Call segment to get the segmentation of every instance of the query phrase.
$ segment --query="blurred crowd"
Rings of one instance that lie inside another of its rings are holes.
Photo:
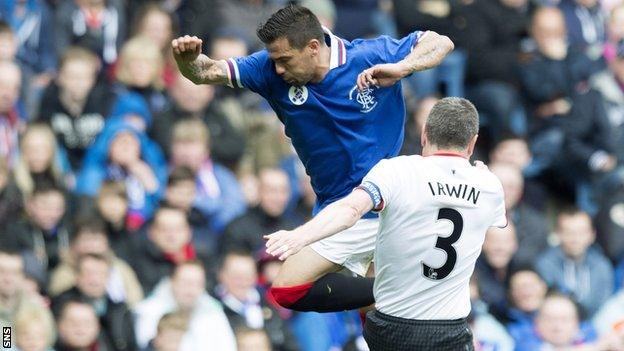
[[[13,348],[25,351],[64,350],[130,351],[134,350],[303,351],[365,350],[359,313],[298,313],[279,307],[266,292],[282,263],[264,253],[262,235],[281,229],[292,229],[310,218],[315,199],[310,182],[270,106],[254,93],[222,87],[196,86],[178,73],[169,46],[175,36],[189,34],[203,38],[203,52],[215,59],[243,56],[263,47],[255,35],[256,26],[287,1],[277,0],[1,0],[0,5],[0,325],[13,327]],[[400,37],[414,30],[432,30],[451,37],[457,49],[434,69],[413,74],[402,82],[408,107],[403,154],[420,153],[420,133],[430,108],[442,96],[464,96],[479,108],[482,127],[476,158],[487,161],[504,186],[510,226],[489,231],[471,285],[473,311],[470,317],[477,350],[624,350],[624,1],[611,0],[302,0],[326,26],[347,40],[385,35]]]

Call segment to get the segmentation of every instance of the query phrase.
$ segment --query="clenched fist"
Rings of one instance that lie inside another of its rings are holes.
[[[194,61],[202,52],[202,40],[195,36],[187,36],[177,38],[172,41],[172,45],[174,56],[177,62],[181,62],[185,63]]]

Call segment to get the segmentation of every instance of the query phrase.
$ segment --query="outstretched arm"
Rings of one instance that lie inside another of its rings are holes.
[[[267,241],[266,245],[268,253],[274,256],[279,256],[279,260],[284,260],[288,257],[295,254],[304,247],[310,244],[335,234],[351,227],[366,213],[370,211],[373,207],[373,203],[370,196],[366,191],[359,189],[355,189],[350,195],[329,205],[325,208],[307,223],[291,231],[279,231],[273,234],[264,236]]]
[[[196,84],[217,84],[224,85],[228,84],[228,79],[227,66],[226,62],[214,60],[201,53],[202,51],[202,40],[194,36],[192,37],[187,35],[176,39],[172,41],[173,54],[180,72],[187,78]]]
[[[379,64],[365,70],[358,76],[357,83],[359,89],[362,90],[372,85],[384,87],[388,87],[394,84],[403,78],[414,72],[425,70],[439,65],[442,61],[454,48],[453,42],[447,37],[432,31],[426,31],[411,52],[402,60],[396,63]]]

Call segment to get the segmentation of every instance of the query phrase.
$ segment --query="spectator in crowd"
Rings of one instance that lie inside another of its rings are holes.
[[[21,314],[23,310],[33,310],[42,309],[43,307],[39,302],[29,297],[27,293],[23,290],[24,282],[24,261],[19,251],[15,250],[8,246],[3,245],[0,249],[0,327],[8,327],[13,326],[17,316]]]
[[[3,234],[2,242],[15,244],[20,250],[34,254],[36,258],[36,264],[44,269],[54,269],[60,261],[62,255],[66,253],[69,248],[69,232],[63,220],[66,210],[66,203],[65,192],[58,186],[48,181],[37,184],[30,197],[26,199],[25,214],[24,218],[14,221],[8,226]]]
[[[607,43],[605,43],[604,56],[609,62],[616,54],[617,49],[617,45],[621,43],[624,39],[624,4],[620,3],[620,4],[611,9],[607,27]]]
[[[20,154],[16,165],[14,169],[14,177],[16,183],[24,197],[29,198],[37,184],[43,182],[52,182],[60,185],[64,185],[69,182],[70,175],[66,174],[67,164],[63,165],[63,156],[59,149],[54,135],[51,129],[45,124],[29,124],[21,136],[20,145]]]
[[[256,94],[244,89],[231,89],[227,87],[215,87],[215,102],[218,101],[220,109],[226,116],[232,126],[245,136],[245,151],[239,167],[237,174],[241,174],[241,179],[268,167],[276,167],[283,158],[291,153],[292,146],[286,141],[281,123],[275,118],[274,113],[263,99]],[[211,55],[215,60],[226,59],[233,57],[241,57],[248,54],[248,44],[236,30],[223,30],[218,32],[211,46]]]
[[[531,335],[527,335],[518,342],[517,349],[522,350],[574,349],[585,350],[618,350],[622,348],[621,340],[611,334],[603,338],[596,340],[596,335],[594,329],[582,330],[580,323],[580,314],[577,306],[572,299],[563,294],[555,293],[547,296],[537,313]]]
[[[15,183],[7,161],[4,157],[0,156],[0,230],[3,230],[22,213],[24,204],[23,197],[19,189]]]
[[[568,35],[568,39],[571,45],[578,46],[584,49],[593,59],[597,59],[602,53],[602,46],[606,41],[607,37],[606,26],[606,17],[599,1],[595,0],[561,0],[558,6],[564,14]]]
[[[21,81],[22,77],[20,68],[15,63],[8,61],[0,61],[0,157],[8,158],[10,166],[14,163],[17,155],[18,143],[18,130],[23,122],[27,119],[24,112],[19,103]]]
[[[105,223],[108,240],[114,253],[121,258],[126,259],[130,256],[130,245],[128,242],[131,238],[132,233],[127,229],[126,222],[128,211],[128,206],[127,191],[124,183],[117,181],[104,181],[97,195],[96,204],[97,211]]]
[[[212,218],[213,230],[221,232],[226,225],[245,210],[245,202],[239,185],[235,177],[228,169],[212,160],[211,155],[209,130],[202,121],[195,119],[185,119],[176,123],[173,128],[171,152],[171,163],[172,167],[186,166],[194,172],[196,178],[197,194],[195,200],[195,206],[205,215]]]
[[[143,223],[151,218],[165,184],[167,174],[165,160],[159,147],[131,124],[120,122],[108,126],[97,138],[86,154],[83,168],[78,176],[76,191],[79,195],[95,196],[98,192],[102,183],[106,180],[113,180],[122,182],[126,185],[128,204],[128,218],[126,224],[129,230],[137,230]]]
[[[417,97],[422,98],[442,92],[441,85],[445,88],[444,93],[449,96],[464,96],[464,84],[466,64],[466,55],[464,50],[460,49],[461,44],[465,41],[462,34],[466,21],[464,14],[467,3],[442,0],[422,0],[418,1],[402,0],[393,0],[394,16],[400,36],[404,36],[417,30],[430,30],[451,37],[457,45],[455,50],[448,55],[439,66],[413,74],[408,80]]]
[[[97,314],[94,307],[88,302],[79,299],[67,301],[63,306],[60,306],[56,321],[58,329],[58,338],[54,349],[58,351],[102,350],[115,350],[104,333],[102,333]]]
[[[59,72],[55,81],[46,88],[42,98],[38,120],[48,123],[53,130],[59,143],[66,150],[72,170],[76,171],[80,169],[86,150],[91,144],[104,127],[105,119],[108,115],[111,99],[110,86],[97,78],[101,65],[99,60],[95,54],[88,50],[80,47],[70,47],[64,52],[60,61]]]
[[[0,18],[0,61],[14,61],[17,52],[18,46],[17,39],[14,32],[11,27],[9,23],[4,20]]]
[[[275,350],[281,351],[298,349],[295,339],[287,325],[279,316],[276,310],[271,307],[255,285],[258,278],[256,264],[253,257],[245,252],[232,251],[225,254],[219,269],[218,278],[219,285],[215,288],[215,294],[223,304],[225,313],[234,331],[243,326],[254,329],[264,329],[267,333]]]
[[[590,176],[600,176],[612,171],[617,163],[613,153],[612,137],[602,98],[598,92],[588,89],[588,79],[596,70],[591,61],[585,54],[567,45],[565,21],[562,12],[555,8],[542,8],[535,12],[531,31],[537,45],[537,53],[522,66],[521,79],[527,96],[534,109],[534,116],[531,121],[534,132],[533,143],[536,149],[534,156],[543,167],[555,170],[561,181],[579,189],[588,185]],[[587,210],[593,210],[587,191],[582,194],[577,193],[577,203]]]
[[[514,341],[508,333],[504,326],[499,322],[488,312],[486,304],[481,299],[478,284],[478,277],[474,274],[470,280],[470,286],[471,311],[468,317],[469,322],[474,335],[475,350],[480,351],[485,350],[514,351]]]
[[[29,108],[30,115],[34,112],[32,108],[36,106],[37,100],[43,88],[50,82],[56,69],[56,55],[54,48],[53,35],[54,31],[52,14],[47,4],[42,0],[5,0],[0,3],[0,20],[7,21],[15,35],[15,57],[24,75],[23,95]]]
[[[422,150],[421,139],[422,130],[426,122],[428,116],[431,110],[439,98],[435,96],[427,96],[419,101],[417,105],[409,115],[410,118],[406,121],[405,139],[400,154],[403,155],[409,155],[420,154]]]
[[[176,71],[175,64],[171,50],[171,41],[177,33],[177,27],[173,17],[165,8],[165,7],[154,2],[149,2],[139,8],[137,12],[133,17],[134,28],[132,28],[132,37],[142,36],[152,40],[160,50],[164,60],[163,73],[162,79],[166,86],[170,85],[175,77]]]
[[[514,271],[509,277],[508,290],[508,294],[510,301],[506,315],[508,321],[507,326],[509,333],[517,343],[521,343],[523,338],[528,334],[532,333],[533,327],[534,319],[546,296],[548,288],[546,283],[533,268],[527,267],[522,267]]]
[[[496,141],[500,136],[511,132],[517,135],[526,135],[526,118],[519,93],[518,62],[521,52],[522,43],[528,36],[527,29],[529,22],[529,3],[525,0],[485,0],[473,3],[467,16],[467,28],[470,34],[466,37],[467,65],[468,96],[475,104],[485,119],[485,125],[489,132],[489,136]]]
[[[510,267],[513,256],[518,248],[515,228],[512,223],[508,223],[507,227],[503,228],[491,228],[487,231],[481,254],[476,264],[475,271],[478,277],[479,289],[482,300],[490,306],[490,311],[495,317],[503,319],[507,304],[507,298],[505,288],[505,283],[510,272]]]
[[[609,124],[614,132],[615,146],[615,154],[619,161],[624,159],[624,37],[615,48],[614,56],[608,58],[608,69],[592,77],[591,86],[600,92],[604,98]],[[622,5],[620,11],[624,20],[624,5]]]
[[[228,351],[236,350],[234,335],[219,303],[206,292],[206,274],[203,264],[198,261],[189,261],[178,265],[169,278],[158,284],[150,296],[135,308],[137,339],[139,347],[146,347],[150,341],[156,337],[155,344],[158,338],[158,322],[164,315],[178,310],[188,315],[188,327],[180,343],[179,351],[193,350],[197,349],[206,350],[210,349]]]
[[[300,196],[295,206],[295,213],[301,221],[306,221],[311,219],[313,211],[316,201],[316,195],[313,190],[310,177],[306,174],[305,174],[299,178]]]
[[[173,103],[162,113],[156,116],[152,129],[150,133],[154,139],[165,150],[170,150],[172,133],[171,126],[178,121],[186,119],[196,119],[204,122],[210,132],[210,148],[212,156],[216,161],[235,168],[240,160],[245,149],[245,136],[242,131],[234,127],[223,110],[222,106],[214,98],[214,87],[210,85],[196,85],[179,73],[176,72],[172,86],[168,90]]]
[[[168,204],[185,212],[189,223],[192,227],[194,244],[202,248],[211,255],[217,255],[218,236],[212,229],[209,217],[205,216],[195,205],[196,191],[195,176],[192,170],[186,167],[178,167],[173,169],[169,176],[167,188],[165,192],[165,199]]]
[[[532,160],[532,156],[527,141],[522,138],[514,136],[508,136],[502,138],[492,149],[489,157],[491,163],[498,163],[511,165],[524,172],[530,164]]]
[[[245,37],[245,41],[251,44],[252,49],[259,49],[264,47],[263,44],[256,35],[257,25],[267,18],[276,11],[283,5],[283,1],[255,0],[236,0],[230,1],[218,0],[219,15],[223,23],[232,28],[240,28]]]
[[[189,314],[178,310],[178,312],[170,312],[163,315],[158,322],[156,335],[147,348],[148,351],[180,351],[183,338],[188,331],[189,319]]]
[[[53,315],[47,308],[39,308],[33,308],[23,309],[19,311],[15,318],[14,329],[14,345],[21,351],[50,351],[55,342],[56,336],[56,332]]]
[[[514,263],[521,265],[527,264],[531,264],[537,257],[547,246],[547,238],[549,234],[548,225],[545,217],[521,200],[524,193],[524,180],[520,170],[512,165],[499,163],[492,163],[489,168],[498,178],[502,183],[505,195],[506,212],[509,220],[513,223],[516,230],[518,245],[518,249],[515,254],[513,259]]]
[[[125,43],[123,47],[118,61],[116,65],[116,79],[120,83],[116,88],[116,99],[113,105],[113,112],[119,107],[115,105],[127,103],[126,100],[133,100],[138,99],[144,101],[147,105],[152,115],[163,111],[167,106],[167,100],[163,91],[164,87],[163,75],[164,59],[159,48],[151,39],[141,36],[136,36]]]
[[[264,244],[263,233],[272,233],[278,230],[285,229],[294,229],[300,222],[286,215],[285,212],[290,194],[289,182],[287,174],[283,171],[279,169],[265,169],[260,172],[259,177],[259,203],[257,207],[248,210],[247,213],[231,222],[226,228],[223,235],[223,248],[225,252],[232,249],[240,250],[244,250],[253,254],[264,249]]]
[[[135,338],[133,326],[134,322],[132,314],[124,302],[115,302],[107,295],[106,288],[110,279],[112,264],[107,257],[94,254],[87,254],[80,257],[77,264],[76,281],[76,286],[60,294],[52,300],[53,311],[58,315],[63,305],[69,301],[81,299],[91,304],[97,314],[102,331],[110,342],[113,350],[118,351],[131,351],[136,350]]]
[[[106,66],[110,66],[117,60],[118,50],[122,45],[126,31],[126,21],[123,4],[118,0],[71,0],[61,2],[56,9],[55,27],[55,39],[54,43],[59,57],[71,46],[77,45],[88,49],[98,54]]]
[[[156,212],[153,219],[148,225],[146,234],[142,233],[135,237],[130,262],[136,273],[146,295],[148,295],[160,280],[171,275],[176,265],[183,262],[197,259],[201,261],[210,269],[210,258],[205,253],[197,249],[192,242],[192,232],[184,211],[167,205],[162,205]]]
[[[271,342],[266,332],[262,329],[253,329],[246,327],[241,327],[236,330],[236,335],[237,351],[271,351],[272,349]]]
[[[86,255],[96,255],[107,258],[110,262],[110,274],[106,287],[107,296],[115,303],[126,303],[131,307],[143,299],[143,293],[135,273],[129,265],[112,252],[104,223],[97,218],[86,217],[78,219],[73,227],[74,232],[70,244],[70,250],[61,263],[51,274],[47,291],[50,296],[54,297],[75,286],[77,279],[78,265],[80,258]],[[127,239],[124,245],[128,245]]]
[[[536,268],[540,274],[550,286],[571,295],[578,301],[587,317],[591,317],[613,292],[613,269],[610,262],[597,247],[591,246],[595,239],[595,232],[590,215],[577,209],[565,209],[557,216],[556,232],[561,244],[546,251],[537,259]]]

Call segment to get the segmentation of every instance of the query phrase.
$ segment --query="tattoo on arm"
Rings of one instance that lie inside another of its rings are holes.
[[[402,61],[408,68],[412,72],[425,70],[439,65],[442,61],[453,49],[454,45],[450,39],[433,32],[428,32],[414,48],[412,52]]]
[[[224,85],[228,84],[228,79],[227,64],[223,61],[218,61],[210,59],[208,56],[201,54],[195,61],[183,63],[178,63],[178,66],[182,74],[187,78],[196,84],[213,84]]]

